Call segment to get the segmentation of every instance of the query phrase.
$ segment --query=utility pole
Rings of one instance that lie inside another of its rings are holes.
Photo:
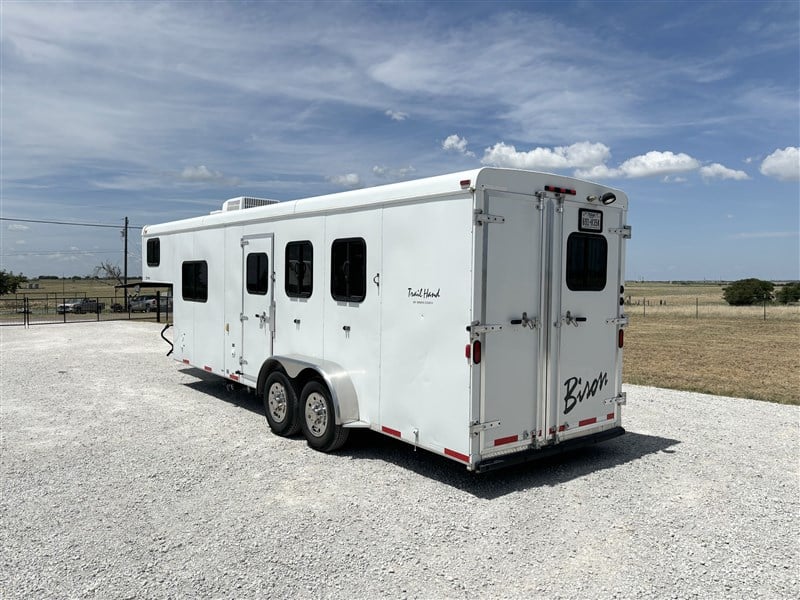
[[[127,286],[128,280],[128,229],[129,221],[127,215],[124,220],[123,239],[124,237],[124,268],[123,279],[124,287],[123,291],[124,301],[124,305],[127,311],[128,303],[128,290]]]

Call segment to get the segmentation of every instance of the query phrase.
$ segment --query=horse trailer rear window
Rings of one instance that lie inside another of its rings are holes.
[[[208,269],[206,261],[187,261],[182,264],[182,297],[184,300],[198,302],[206,302],[208,298]]]
[[[567,242],[566,284],[571,291],[601,291],[606,287],[608,246],[605,236],[575,232],[569,235]]]
[[[147,265],[151,267],[157,267],[160,263],[160,239],[158,238],[147,239],[146,251]]]

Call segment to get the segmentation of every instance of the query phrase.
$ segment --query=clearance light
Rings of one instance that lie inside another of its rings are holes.
[[[547,191],[559,194],[572,195],[576,195],[576,191],[574,189],[570,189],[546,185],[544,190]]]
[[[618,332],[618,348],[623,348],[624,344],[624,331],[625,330],[621,329]]]
[[[460,183],[460,187],[463,189],[469,188],[471,184],[471,180],[467,179],[465,180],[461,180]]]
[[[469,361],[471,360],[471,346],[470,344],[466,344],[465,349],[465,356],[468,362]]]
[[[607,205],[611,204],[616,201],[616,196],[615,194],[611,192],[607,192],[601,196],[600,200],[602,204]]]
[[[479,364],[481,361],[481,343],[479,340],[475,340],[472,345],[472,356],[474,364]]]

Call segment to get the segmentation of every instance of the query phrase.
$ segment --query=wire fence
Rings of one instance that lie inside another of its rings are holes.
[[[124,298],[113,296],[58,296],[54,294],[18,295],[13,298],[0,298],[0,326],[24,326],[95,321],[132,320],[146,320],[160,322],[170,322],[172,315],[172,298],[159,292],[153,295]]]
[[[796,303],[784,304],[768,302],[747,306],[733,306],[723,302],[696,297],[680,296],[675,296],[664,298],[626,296],[624,302],[625,313],[631,316],[644,318],[667,317],[677,317],[689,319],[712,319],[716,318],[733,319],[747,319],[800,321],[800,305]]]

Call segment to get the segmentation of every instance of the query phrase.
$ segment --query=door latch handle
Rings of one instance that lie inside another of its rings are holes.
[[[535,329],[538,325],[538,320],[536,317],[530,318],[527,316],[527,312],[523,312],[521,319],[513,319],[509,322],[513,325],[522,325],[523,327],[527,327],[531,329]]]
[[[568,325],[573,325],[578,328],[579,323],[587,322],[587,317],[581,317],[573,316],[569,310],[568,310],[564,316],[562,320]]]

